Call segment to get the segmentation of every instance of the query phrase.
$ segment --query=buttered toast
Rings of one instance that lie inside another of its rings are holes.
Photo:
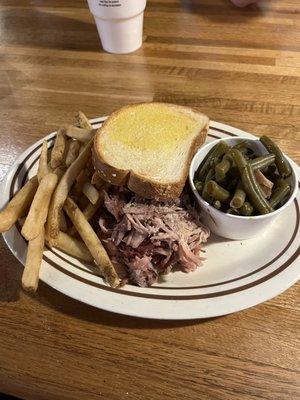
[[[209,125],[209,118],[201,113],[186,107],[162,103],[143,103],[124,107],[112,114],[97,132],[94,139],[93,158],[95,168],[104,180],[115,185],[124,185],[137,194],[149,199],[168,200],[177,198],[181,193],[187,177],[189,165],[193,156],[205,140]]]

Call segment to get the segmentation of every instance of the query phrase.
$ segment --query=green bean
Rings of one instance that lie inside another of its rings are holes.
[[[234,195],[230,202],[230,205],[231,207],[236,209],[242,207],[243,203],[244,204],[246,196],[246,194],[242,187],[240,181],[236,188]]]
[[[202,191],[202,194],[201,195],[204,200],[208,203],[211,204],[213,202],[213,198],[208,194],[207,190],[207,186],[208,182],[207,181],[204,185],[204,187]]]
[[[213,168],[209,170],[205,178],[205,182],[204,185],[202,192],[202,198],[207,202],[211,204],[213,202],[213,198],[208,194],[207,189],[207,184],[210,180],[214,178],[214,170]]]
[[[212,163],[216,162],[216,160],[224,155],[230,148],[225,141],[220,141],[219,143],[214,146],[213,150],[200,166],[197,172],[197,176],[200,180],[204,180],[204,179],[212,165]]]
[[[266,214],[272,212],[273,210],[269,203],[265,198],[262,192],[260,187],[257,182],[251,167],[248,164],[242,172],[242,180],[245,191],[251,200],[252,204],[255,208],[260,214]]]
[[[249,216],[253,214],[254,210],[254,209],[250,202],[245,201],[241,208],[239,210],[241,214],[245,216]]]
[[[233,159],[231,155],[230,154],[230,149],[228,152],[224,154],[223,159],[224,160],[228,160],[231,164],[232,166],[233,164]]]
[[[269,155],[264,155],[256,158],[250,161],[250,164],[252,168],[252,170],[260,170],[265,168],[269,166],[274,163],[275,159],[275,155],[273,154],[267,154]]]
[[[269,201],[270,205],[274,208],[284,200],[286,196],[290,193],[291,187],[287,184],[285,185],[281,185],[275,188],[271,197]]]
[[[215,146],[211,148],[206,155],[199,166],[195,174],[195,178],[198,179],[200,174],[200,171],[202,167],[207,160],[211,155],[214,150]],[[210,165],[209,166],[210,168]]]
[[[275,187],[289,186],[288,182],[286,180],[279,177],[274,181]]]
[[[235,215],[239,215],[239,213],[236,209],[232,208],[229,208],[226,213],[228,214]]]
[[[201,181],[195,180],[194,183],[196,189],[201,195],[204,185],[205,184]]]
[[[247,154],[249,149],[246,147],[239,147],[238,149],[246,158],[246,154]]]
[[[239,173],[246,167],[247,163],[246,159],[245,158],[241,152],[237,149],[232,148],[229,153],[232,157],[236,167],[238,168]]]
[[[220,209],[222,205],[220,201],[219,200],[215,200],[213,203],[213,207],[219,210]]]
[[[213,199],[218,200],[221,202],[225,202],[229,201],[230,197],[230,192],[218,185],[215,181],[211,180],[208,182],[207,183],[207,191],[208,193]]]
[[[280,175],[284,178],[290,176],[292,172],[289,162],[287,161],[279,147],[270,138],[266,136],[262,136],[260,139],[261,142],[266,148],[269,152],[275,155],[275,162],[277,166]]]
[[[222,181],[225,177],[231,166],[231,162],[227,159],[223,157],[222,161],[217,164],[215,168],[216,181],[218,182]]]
[[[257,211],[261,214],[266,214],[272,212],[273,210],[272,208],[264,197],[262,192],[256,180],[253,172],[250,165],[246,161],[243,155],[236,149],[232,149],[231,152],[236,165],[239,169],[244,190],[249,197],[253,205]]]
[[[213,179],[214,179],[215,175],[215,172],[213,168],[209,170],[205,178],[205,182],[207,182]]]

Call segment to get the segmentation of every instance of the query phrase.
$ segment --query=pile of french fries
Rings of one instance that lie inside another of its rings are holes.
[[[95,131],[87,118],[81,111],[76,116],[76,126],[64,127],[58,131],[49,158],[48,141],[44,141],[41,150],[37,175],[30,179],[17,193],[0,213],[0,233],[8,230],[20,219],[26,216],[21,232],[22,236],[28,241],[28,246],[25,266],[22,277],[22,286],[25,291],[33,292],[37,290],[41,265],[45,243],[49,246],[57,248],[81,260],[96,263],[100,275],[113,287],[119,286],[120,281],[113,265],[104,247],[89,222],[103,202],[103,191],[107,186],[94,169],[92,162],[92,147]]]

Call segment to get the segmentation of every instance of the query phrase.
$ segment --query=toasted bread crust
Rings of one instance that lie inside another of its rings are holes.
[[[101,147],[98,143],[102,129],[105,129],[106,125],[109,121],[109,119],[116,117],[120,112],[127,108],[130,108],[137,105],[129,105],[111,114],[111,115],[98,130],[95,136],[93,152],[93,161],[95,169],[99,172],[103,180],[117,186],[127,186],[130,190],[143,197],[149,199],[162,200],[172,200],[179,197],[185,184],[192,158],[205,141],[209,127],[209,121],[207,117],[207,123],[195,138],[191,144],[186,162],[183,167],[181,179],[175,182],[165,183],[161,183],[139,174],[131,170],[123,170],[107,164],[101,152]],[[169,106],[187,109],[187,107],[177,106],[173,104],[161,103]],[[197,114],[201,114],[197,110],[189,109]]]

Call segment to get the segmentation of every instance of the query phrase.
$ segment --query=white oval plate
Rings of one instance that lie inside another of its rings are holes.
[[[146,318],[178,320],[214,317],[236,312],[256,305],[274,297],[293,285],[299,278],[299,244],[300,240],[299,223],[299,208],[300,196],[298,191],[297,199],[274,223],[264,234],[259,237],[244,241],[232,241],[217,237],[211,237],[205,247],[207,260],[196,272],[187,274],[176,272],[164,277],[163,281],[150,288],[141,288],[129,285],[121,289],[114,289],[107,286],[102,279],[94,274],[92,268],[58,250],[45,249],[40,275],[42,281],[68,296],[98,308],[122,314]],[[0,207],[1,209],[22,185],[24,180],[36,173],[42,139],[33,145],[20,156],[9,171],[0,188],[1,192]],[[5,242],[18,260],[24,265],[27,245],[20,233],[20,228],[18,224],[3,235]],[[231,136],[247,136],[252,139],[254,136],[238,129],[216,122],[211,122],[207,142],[220,138]],[[91,120],[94,127],[99,127],[106,117]],[[52,144],[55,132],[45,138]]]

